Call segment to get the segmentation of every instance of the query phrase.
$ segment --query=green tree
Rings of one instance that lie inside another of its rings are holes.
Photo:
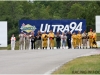
[[[69,12],[68,13],[67,17],[70,19],[81,19],[83,14],[85,10],[85,9],[81,4],[77,3],[76,3],[72,5]]]

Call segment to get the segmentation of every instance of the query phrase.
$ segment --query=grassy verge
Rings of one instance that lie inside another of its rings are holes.
[[[9,44],[8,47],[0,47],[0,50],[11,50],[11,44]],[[15,46],[15,50],[18,50],[19,48],[19,42],[17,41]]]
[[[0,47],[0,50],[7,50],[7,47]]]
[[[97,41],[100,41],[100,33],[97,33]]]
[[[19,42],[17,41],[15,45],[15,50],[18,50],[19,48]],[[11,50],[11,44],[9,44],[7,48],[7,50]]]
[[[93,55],[91,56],[87,56],[78,58],[71,61],[65,64],[60,68],[54,72],[52,73],[55,74],[100,74],[100,55]]]

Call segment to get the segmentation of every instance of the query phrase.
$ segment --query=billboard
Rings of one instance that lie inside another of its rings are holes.
[[[33,31],[34,31],[36,34],[39,29],[41,32],[45,32],[44,31],[48,33],[51,29],[54,33],[59,32],[66,32],[70,31],[71,33],[81,31],[82,33],[85,29],[86,31],[86,20],[82,19],[83,20],[20,20],[19,23],[19,32],[23,31],[24,32],[29,33]]]
[[[96,28],[95,26],[96,30],[96,33],[100,33],[100,16],[96,16],[95,19],[96,21],[95,22],[96,26],[95,24]]]
[[[7,21],[0,21],[0,47],[7,47]]]

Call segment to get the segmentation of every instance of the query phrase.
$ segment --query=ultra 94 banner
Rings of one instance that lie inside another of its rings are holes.
[[[70,31],[71,33],[81,31],[82,32],[86,30],[86,20],[82,19],[84,20],[20,20],[19,23],[19,31],[21,32],[22,31],[28,33],[33,32],[33,30],[36,34],[39,29],[41,32],[47,32],[48,33],[51,29],[54,33],[59,32],[66,32]]]

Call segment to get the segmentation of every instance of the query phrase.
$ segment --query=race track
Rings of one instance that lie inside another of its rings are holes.
[[[92,52],[92,54],[96,52],[98,53],[99,52],[100,54],[100,50],[90,49],[61,49],[63,50],[59,49],[60,50],[55,49],[53,50],[13,50],[15,51],[9,50],[0,50],[0,74],[48,74],[56,68],[65,63],[73,59],[82,55],[91,54]]]

